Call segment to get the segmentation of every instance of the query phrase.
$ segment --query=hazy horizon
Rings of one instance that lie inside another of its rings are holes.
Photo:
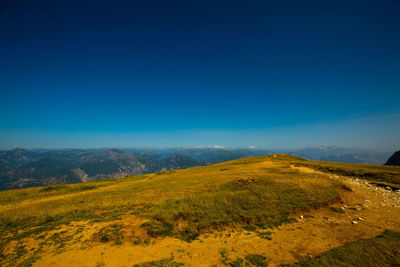
[[[166,148],[208,146],[216,145],[225,147],[238,148],[253,146],[262,148],[285,149],[298,149],[313,146],[333,146],[362,149],[370,149],[387,152],[398,150],[400,146],[398,135],[400,131],[400,115],[377,116],[365,118],[346,120],[329,124],[329,123],[312,124],[294,127],[283,127],[268,129],[226,130],[202,130],[160,131],[127,133],[69,132],[65,131],[41,132],[33,130],[15,131],[0,130],[0,149],[11,149],[15,147],[28,148],[52,148],[56,149],[69,148],[108,148],[121,147],[144,148]],[[392,123],[392,121],[399,121],[399,123]]]

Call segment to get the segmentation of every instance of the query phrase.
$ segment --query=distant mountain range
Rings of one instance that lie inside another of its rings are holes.
[[[382,152],[373,150],[361,149],[353,149],[334,146],[318,146],[314,147],[310,147],[299,150],[291,154],[295,155],[311,160],[316,160],[338,162],[353,163],[376,164],[384,164],[392,153],[393,152]]]
[[[45,149],[28,150],[17,148],[12,150],[0,151],[0,190],[64,183],[76,183],[107,178],[114,178],[129,175],[136,175],[212,164],[252,156],[261,156],[274,153],[286,153],[302,157],[311,160],[317,160],[356,163],[383,164],[387,160],[391,153],[387,153],[370,150],[359,150],[328,146],[310,147],[295,151],[284,151],[260,149],[253,147],[237,149],[228,149],[217,146],[207,147],[177,148],[169,149],[137,149],[133,148],[113,149],[88,149],[84,150],[70,149],[49,150]]]
[[[164,156],[157,153],[150,153],[146,152],[136,153],[126,152],[115,149],[109,149],[99,152],[95,152],[88,150],[60,150],[38,151],[19,149],[0,152],[0,189],[4,190],[9,189],[64,183],[77,183],[100,179],[122,177],[128,175],[134,175],[185,168],[196,166],[204,165],[204,163],[184,155],[177,154],[169,156]]]

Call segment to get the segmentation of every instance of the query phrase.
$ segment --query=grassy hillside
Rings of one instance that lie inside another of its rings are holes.
[[[49,244],[62,244],[62,247],[71,242],[79,242],[78,238],[84,229],[62,238],[47,233],[69,223],[82,221],[101,228],[93,237],[94,242],[102,243],[113,242],[117,244],[128,241],[133,243],[164,236],[169,236],[189,242],[198,238],[201,234],[229,225],[234,225],[248,229],[262,229],[273,228],[283,223],[288,223],[297,220],[290,215],[293,211],[311,207],[316,207],[337,201],[339,191],[346,187],[341,183],[320,172],[302,172],[296,166],[308,166],[320,170],[333,172],[346,166],[351,169],[359,170],[361,165],[311,162],[293,156],[283,155],[269,155],[271,156],[246,158],[209,166],[137,176],[68,185],[61,185],[0,192],[1,258],[3,265],[13,265],[30,260],[34,262],[39,258]],[[379,176],[380,181],[396,184],[400,182],[400,168],[374,166],[372,171],[391,174]],[[110,227],[103,227],[104,223],[125,220],[139,222],[137,232],[141,233],[141,241],[133,234],[128,234],[123,224],[115,224]],[[25,249],[24,238],[44,241],[30,250]],[[363,165],[365,172],[371,172],[370,168]],[[14,244],[14,249],[10,251],[10,244]]]
[[[6,229],[10,229],[61,223],[65,223],[71,220],[84,219],[107,220],[107,216],[98,215],[97,210],[109,210],[115,213],[130,211],[151,220],[150,232],[156,235],[159,222],[165,226],[180,218],[196,224],[196,228],[202,228],[235,222],[253,223],[262,222],[277,224],[287,218],[291,209],[305,207],[332,200],[337,197],[335,189],[338,185],[315,174],[304,174],[289,167],[292,162],[296,162],[298,158],[282,155],[279,159],[268,157],[247,158],[211,166],[139,176],[133,176],[115,180],[106,180],[74,185],[61,185],[2,192],[0,196],[0,222]]]

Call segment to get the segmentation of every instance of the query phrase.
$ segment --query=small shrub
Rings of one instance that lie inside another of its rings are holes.
[[[260,237],[265,239],[269,240],[273,239],[269,236],[273,233],[269,231],[264,231],[266,232],[260,232],[259,235]]]
[[[150,240],[149,239],[145,239],[144,241],[143,239],[143,245],[146,246],[150,245]]]
[[[239,258],[235,260],[230,262],[229,265],[229,266],[234,267],[242,267],[247,266],[244,263],[243,259]]]
[[[103,243],[105,243],[109,241],[109,237],[108,234],[102,234],[100,237],[100,241]]]
[[[256,227],[252,225],[247,225],[243,227],[245,230],[250,231],[256,231]]]
[[[259,222],[255,224],[257,225],[255,226],[257,226],[262,229],[267,229],[268,227],[266,223],[264,222]]]

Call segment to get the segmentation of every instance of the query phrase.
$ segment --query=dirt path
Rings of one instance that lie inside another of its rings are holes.
[[[283,263],[292,263],[309,256],[314,256],[330,249],[361,238],[370,238],[381,234],[385,228],[400,232],[400,194],[371,185],[367,182],[355,179],[331,175],[331,179],[339,179],[350,187],[352,191],[343,190],[340,194],[342,203],[331,206],[344,207],[344,213],[335,212],[330,207],[326,207],[306,213],[299,213],[295,215],[298,221],[294,223],[283,225],[272,231],[271,240],[261,238],[254,232],[249,232],[243,229],[228,227],[221,231],[201,235],[199,239],[189,243],[170,237],[156,239],[149,244],[143,244],[135,245],[128,241],[124,241],[122,245],[113,245],[93,241],[93,234],[99,230],[91,226],[85,230],[87,239],[83,238],[80,242],[73,243],[62,252],[50,250],[42,254],[40,259],[32,266],[132,266],[136,263],[141,263],[174,256],[174,260],[192,266],[222,266],[222,254],[231,259],[242,258],[247,254],[260,254],[266,256],[271,266],[277,266]],[[128,225],[139,225],[128,219],[122,221]],[[302,167],[304,172],[312,172],[312,170]]]

